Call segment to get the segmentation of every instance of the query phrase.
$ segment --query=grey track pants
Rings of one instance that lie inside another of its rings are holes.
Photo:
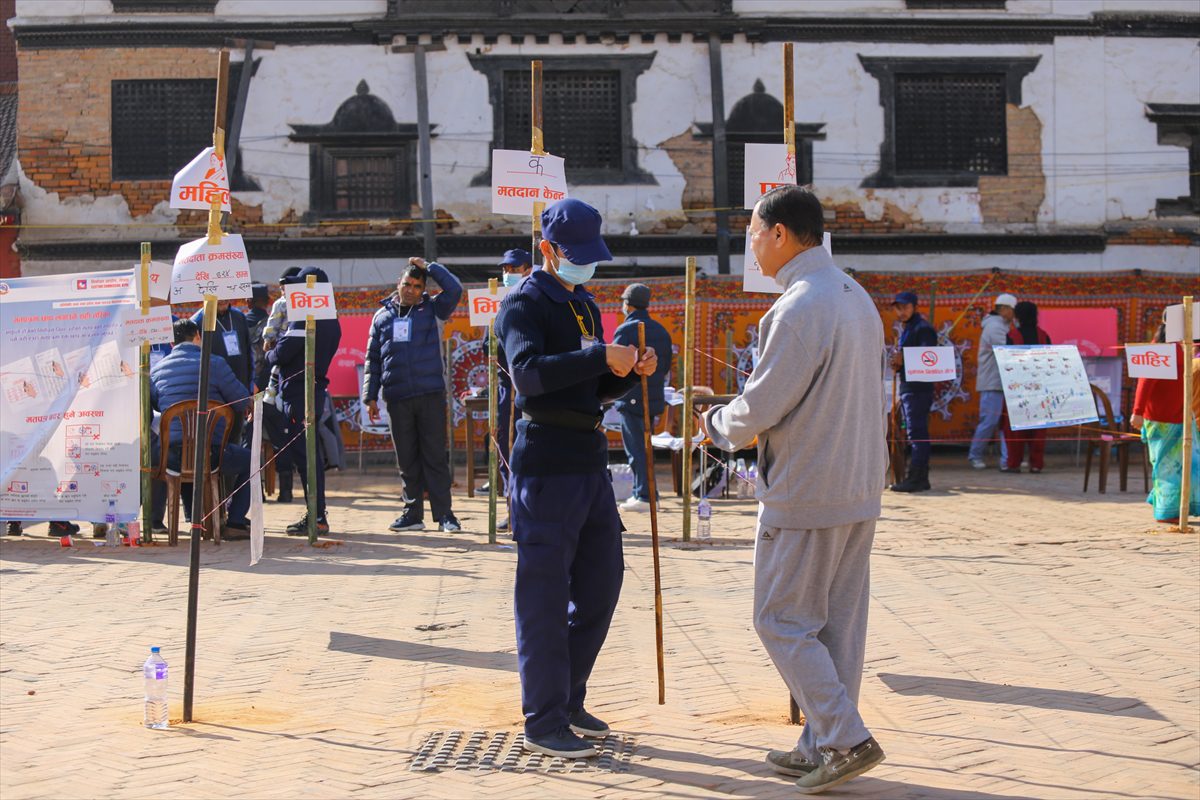
[[[754,626],[768,653],[807,719],[796,748],[804,757],[819,763],[818,747],[846,751],[870,737],[857,708],[864,658],[869,598],[869,558],[875,531],[876,519],[833,528],[810,530],[786,530],[759,525],[755,553]]]

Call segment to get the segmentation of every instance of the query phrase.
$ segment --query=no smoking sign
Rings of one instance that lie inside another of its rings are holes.
[[[909,382],[934,382],[955,380],[956,376],[956,369],[953,346],[945,347],[923,348],[903,347],[905,380]]]

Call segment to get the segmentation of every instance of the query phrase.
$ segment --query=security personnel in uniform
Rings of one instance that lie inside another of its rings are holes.
[[[511,426],[512,394],[512,383],[509,373],[509,368],[502,347],[498,347],[498,361],[499,365],[497,401],[497,435],[501,459],[500,472],[506,496],[510,479],[507,465],[510,457],[509,431]],[[532,259],[530,253],[522,249],[512,249],[505,252],[499,264],[502,271],[502,285],[509,288],[516,287],[532,270]],[[498,526],[499,530],[509,530],[509,520],[505,519]]]
[[[621,525],[608,473],[607,440],[601,428],[601,403],[624,396],[642,376],[653,374],[658,362],[652,349],[640,361],[634,346],[603,343],[600,312],[584,285],[591,279],[597,263],[612,258],[600,234],[602,220],[595,208],[569,197],[550,206],[542,213],[544,267],[521,282],[503,301],[495,328],[509,361],[519,415],[512,455],[511,515],[518,556],[514,604],[527,750],[574,759],[596,754],[594,747],[580,736],[604,737],[609,726],[584,710],[587,681],[608,630],[622,584]]]
[[[916,309],[918,298],[915,293],[905,291],[897,294],[892,305],[894,313],[903,326],[897,351],[892,356],[892,366],[901,379],[899,391],[907,434],[911,444],[911,455],[904,479],[890,487],[892,491],[911,493],[929,490],[931,486],[928,479],[930,447],[928,422],[934,394],[934,383],[905,380],[903,347],[935,347],[939,340],[933,327]]]

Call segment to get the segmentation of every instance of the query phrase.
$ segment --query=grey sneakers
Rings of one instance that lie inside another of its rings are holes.
[[[801,794],[818,794],[843,783],[866,772],[885,760],[885,754],[874,738],[871,737],[845,753],[827,749],[821,751],[823,763],[797,780],[796,785]]]
[[[766,757],[766,761],[773,771],[783,775],[797,777],[803,776],[816,769],[818,765],[810,761],[795,751],[771,750]]]

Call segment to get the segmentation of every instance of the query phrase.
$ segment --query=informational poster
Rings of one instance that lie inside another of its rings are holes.
[[[1011,427],[1016,430],[1059,427],[1098,421],[1098,415],[1085,368],[1077,347],[1073,345],[1036,345],[1032,346],[996,346],[994,350],[1000,374]]]
[[[1125,346],[1128,377],[1133,378],[1163,379],[1172,380],[1179,378],[1179,350],[1177,344],[1130,344]]]
[[[744,207],[751,210],[764,193],[780,186],[797,184],[795,155],[788,155],[786,144],[770,144],[750,143],[745,145],[744,196]]]
[[[492,155],[492,212],[498,214],[531,215],[536,202],[548,204],[567,198],[567,187],[564,159],[553,155],[536,155],[526,151],[508,150],[493,150]]]
[[[225,159],[221,156],[217,155],[213,147],[207,147],[176,174],[173,180],[170,198],[170,207],[180,209],[210,209],[213,198],[221,201],[221,211],[231,212],[230,188],[226,170]]]
[[[1165,307],[1164,314],[1164,320],[1166,328],[1166,342],[1181,342],[1183,338],[1183,303]],[[1193,341],[1200,341],[1200,303],[1193,303],[1192,310],[1192,335]]]
[[[244,299],[252,297],[252,284],[249,261],[242,237],[237,234],[224,234],[219,245],[209,245],[207,237],[191,241],[181,246],[176,254],[172,273],[170,303],[200,302],[206,294],[214,294],[220,299]]]
[[[783,293],[783,287],[776,282],[774,278],[763,275],[761,268],[751,249],[751,240],[749,228],[746,229],[744,262],[743,291],[748,292],[779,294]],[[822,245],[832,257],[830,232],[824,232]]]
[[[497,317],[501,302],[507,294],[510,287],[497,287],[496,293],[492,294],[488,287],[478,289],[472,289],[468,291],[470,322],[472,326],[486,327]]]
[[[0,519],[104,521],[112,500],[118,521],[133,521],[139,510],[139,396],[137,347],[121,330],[134,301],[133,270],[45,276],[0,281],[0,483]]]
[[[955,350],[954,346],[940,346],[936,347],[903,347],[905,380],[909,382],[937,382],[954,380],[957,376]]]
[[[311,288],[304,284],[285,284],[284,290],[287,301],[287,318],[289,323],[304,322],[309,315],[315,320],[337,319],[333,285],[328,282],[317,282]]]
[[[171,283],[173,269],[172,265],[152,260],[149,264],[149,294],[151,302],[156,301],[169,301],[170,297]],[[140,278],[141,266],[139,262],[134,268],[136,295],[137,304],[142,304],[142,286]]]

